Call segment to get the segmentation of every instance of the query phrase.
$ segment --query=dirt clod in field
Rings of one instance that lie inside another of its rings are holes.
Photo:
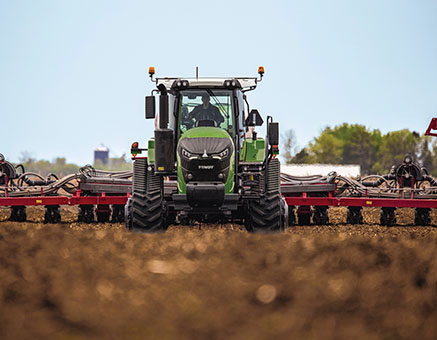
[[[251,235],[238,225],[219,225],[173,226],[163,235],[146,235],[127,232],[121,224],[85,224],[74,222],[78,212],[73,208],[62,208],[63,223],[43,224],[43,210],[39,208],[28,209],[28,223],[7,222],[8,210],[0,209],[0,338],[89,339],[113,338],[122,339],[190,339],[197,338],[220,339],[226,338],[239,339],[437,339],[437,226],[414,226],[414,209],[400,209],[397,213],[398,226],[392,227],[379,227],[379,210],[374,208],[364,209],[364,225],[345,225],[346,210],[342,208],[331,209],[328,214],[332,224],[327,226],[294,226],[281,235]],[[432,222],[437,225],[437,217],[433,211]]]

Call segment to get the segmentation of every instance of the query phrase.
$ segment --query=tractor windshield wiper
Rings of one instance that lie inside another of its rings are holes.
[[[227,119],[229,119],[229,115],[227,111],[225,110],[223,106],[214,94],[212,90],[210,89],[206,89],[206,90],[210,96],[214,98],[215,103],[217,104],[222,112],[224,112],[225,115]]]

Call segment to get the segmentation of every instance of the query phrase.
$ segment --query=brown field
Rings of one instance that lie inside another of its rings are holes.
[[[198,339],[437,339],[437,227],[413,227],[413,210],[405,209],[398,212],[398,227],[378,227],[379,211],[371,208],[365,211],[365,224],[359,226],[345,225],[345,209],[337,208],[330,211],[332,225],[292,227],[285,234],[264,236],[248,234],[242,227],[233,225],[197,225],[193,227],[173,226],[163,235],[134,234],[126,231],[121,224],[79,224],[74,222],[75,208],[63,208],[63,223],[44,225],[42,208],[28,209],[29,223],[6,222],[9,211],[0,208],[0,337],[8,339]],[[433,223],[437,225],[437,215],[433,215]]]

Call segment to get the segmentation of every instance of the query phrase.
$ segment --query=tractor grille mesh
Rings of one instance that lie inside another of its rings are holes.
[[[182,172],[184,176],[185,181],[189,181],[186,175],[189,173],[193,175],[192,181],[218,181],[218,173],[223,173],[224,176],[223,181],[225,182],[229,173],[230,159],[229,157],[221,160],[211,158],[205,159],[194,159],[190,160],[181,158]],[[210,167],[212,168],[205,169],[201,168],[204,166]]]
[[[230,159],[229,157],[225,159],[217,160],[219,159],[195,159],[189,160],[183,157],[181,157],[181,162],[182,168],[186,169],[186,170],[198,172],[199,170],[199,165],[213,165],[214,172],[215,171],[219,171],[228,168],[230,164]]]

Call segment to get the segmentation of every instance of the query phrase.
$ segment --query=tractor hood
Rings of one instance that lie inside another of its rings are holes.
[[[231,137],[226,131],[219,128],[209,127],[200,127],[191,129],[185,132],[181,137],[178,148],[179,154],[184,149],[193,155],[206,157],[212,155],[221,153],[227,148],[230,156],[232,153],[233,145]]]
[[[187,130],[185,133],[182,134],[181,139],[184,138],[195,138],[206,137],[227,138],[231,138],[228,132],[220,128],[212,127],[198,127]]]
[[[177,147],[178,173],[178,185],[179,193],[186,193],[186,185],[193,183],[213,183],[210,185],[224,185],[224,189],[226,193],[232,193],[234,185],[234,161],[235,155],[234,144],[228,132],[222,129],[213,127],[198,127],[189,130],[182,134]]]

